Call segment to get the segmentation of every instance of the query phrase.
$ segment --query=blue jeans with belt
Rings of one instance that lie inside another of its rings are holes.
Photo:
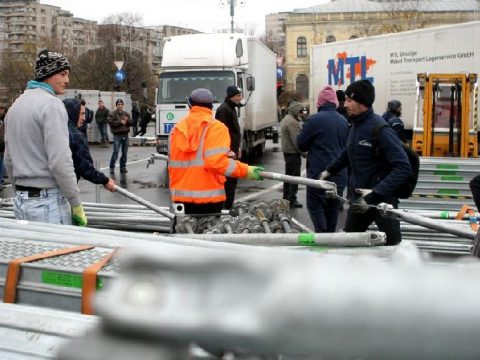
[[[127,160],[127,156],[129,144],[128,138],[129,140],[128,134],[124,135],[114,135],[113,138],[113,151],[112,156],[110,162],[110,169],[114,169],[118,156],[120,148],[121,146],[122,155],[121,153],[120,164],[120,168],[123,169],[126,167]]]
[[[34,190],[17,190],[13,208],[16,219],[33,221],[46,223],[57,224],[71,225],[71,209],[68,201],[58,188],[48,188],[50,189]]]

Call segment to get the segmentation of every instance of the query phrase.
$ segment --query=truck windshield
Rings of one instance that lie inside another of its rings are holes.
[[[222,102],[226,94],[226,90],[228,86],[235,84],[235,76],[234,72],[228,71],[188,71],[186,72],[168,72],[160,74],[157,103],[185,103],[192,91],[198,88],[205,88],[211,91],[214,96],[215,102]]]

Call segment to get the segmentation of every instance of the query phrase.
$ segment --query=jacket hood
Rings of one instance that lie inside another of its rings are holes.
[[[299,119],[300,112],[303,110],[304,106],[304,105],[298,102],[292,102],[289,106],[289,114],[293,116],[294,118]]]
[[[200,139],[202,135],[203,128],[202,123],[207,123],[213,121],[212,114],[212,110],[201,106],[193,106],[184,121],[179,122],[175,127],[179,133],[176,144],[182,152],[196,152],[199,147]]]
[[[68,116],[68,122],[76,127],[78,122],[80,111],[81,104],[79,100],[77,99],[72,98],[68,98],[68,99],[63,100],[63,102],[66,108]]]

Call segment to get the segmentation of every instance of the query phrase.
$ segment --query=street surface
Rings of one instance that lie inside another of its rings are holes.
[[[120,174],[118,160],[114,178],[118,185],[139,196],[159,206],[169,206],[170,201],[167,183],[167,171],[165,162],[158,160],[147,168],[147,161],[152,153],[156,153],[156,148],[152,146],[136,146],[130,145],[128,155],[127,174]],[[282,199],[282,183],[273,180],[253,181],[240,179],[238,185],[235,200],[251,202],[258,200]],[[82,179],[79,183],[82,201],[87,202],[98,202],[113,204],[137,204],[131,200],[118,193],[110,193],[101,186],[97,186]],[[262,157],[252,159],[248,162],[253,165],[261,165],[267,171],[284,174],[284,163],[283,154],[280,150],[280,144],[273,144],[271,140],[267,140],[266,149]],[[95,162],[100,165],[95,165],[109,177],[109,162],[112,151],[112,143],[109,148],[104,148],[99,145],[90,144],[90,151]],[[299,185],[298,199],[305,207],[291,210],[292,216],[309,228],[313,228],[306,207],[306,195],[305,186]],[[1,193],[3,197],[13,197],[11,185],[7,185]],[[154,123],[149,123],[146,136],[154,136]],[[302,168],[306,167],[303,159]]]

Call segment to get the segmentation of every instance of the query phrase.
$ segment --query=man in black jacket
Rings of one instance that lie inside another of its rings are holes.
[[[241,159],[241,132],[236,108],[243,106],[240,102],[243,98],[242,91],[239,87],[232,85],[227,88],[227,95],[224,101],[216,111],[215,118],[225,124],[228,129],[230,137],[230,151],[228,156],[234,159]],[[237,178],[227,177],[224,187],[226,194],[226,200],[224,204],[225,209],[230,210],[234,202],[236,186],[237,186]]]
[[[75,173],[78,181],[81,177],[95,184],[102,184],[108,191],[115,192],[115,181],[110,179],[101,172],[94,168],[94,164],[89,151],[88,141],[84,135],[79,129],[83,124],[85,120],[85,106],[77,99],[70,98],[63,101],[67,110],[68,118],[69,141]]]
[[[379,115],[374,113],[372,107],[375,97],[375,91],[373,86],[368,80],[359,80],[349,85],[345,91],[346,97],[345,107],[352,125],[348,135],[346,147],[336,160],[328,166],[326,170],[321,173],[320,180],[327,179],[347,166],[349,167],[348,189],[352,204],[348,211],[345,227],[345,232],[364,232],[374,220],[380,230],[386,233],[386,245],[395,245],[401,242],[401,236],[399,220],[382,217],[375,205],[384,202],[398,208],[398,197],[396,191],[409,177],[412,173],[410,163],[401,143],[393,129],[388,126],[383,127],[378,138],[378,145],[374,146],[373,131],[378,125],[386,122]]]

